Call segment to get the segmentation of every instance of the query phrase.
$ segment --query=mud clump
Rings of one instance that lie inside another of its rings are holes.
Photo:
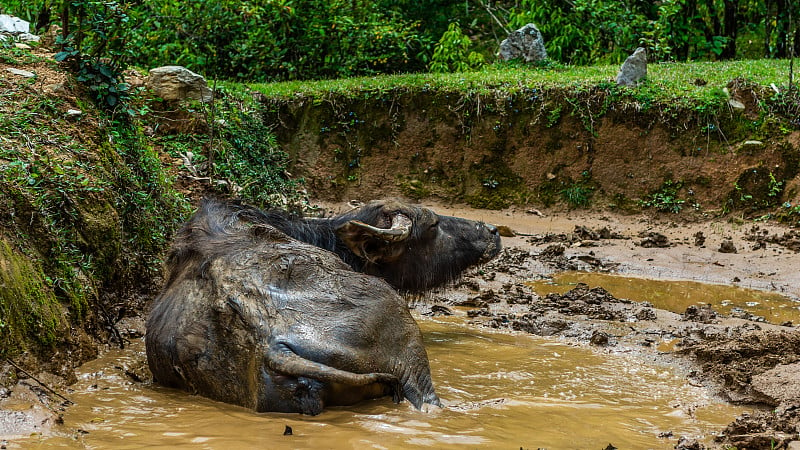
[[[720,245],[720,247],[718,251],[721,253],[737,253],[737,249],[732,240],[728,239],[729,240],[724,240]]]
[[[706,324],[713,323],[718,316],[718,314],[712,309],[711,305],[690,305],[686,310],[682,316],[683,320],[698,322]]]
[[[724,448],[759,449],[793,449],[798,448],[796,443],[800,437],[800,404],[796,404],[786,407],[782,407],[772,411],[760,411],[752,414],[746,413],[737,418],[734,422],[727,426],[720,436],[715,439],[717,443],[724,444]]]
[[[560,243],[570,245],[583,241],[596,241],[610,239],[628,239],[627,237],[613,230],[606,226],[594,229],[581,225],[576,225],[572,233],[547,233],[530,236],[528,240],[530,244],[537,245],[552,243]]]
[[[721,386],[721,394],[736,403],[768,405],[772,410],[743,414],[727,427],[716,440],[727,447],[746,448],[788,448],[789,443],[800,439],[800,359],[800,331],[754,331],[742,333],[731,339],[709,340],[685,348],[682,352],[689,354],[700,364],[703,376]]]
[[[753,226],[745,235],[744,240],[754,242],[753,249],[766,248],[767,244],[774,244],[788,249],[795,252],[800,252],[800,231],[794,230],[790,230],[782,234],[770,234],[768,230],[762,229],[757,226]]]
[[[673,245],[669,240],[668,237],[663,234],[656,232],[647,232],[645,233],[640,233],[639,237],[644,238],[636,244],[639,246],[646,248],[667,248]]]

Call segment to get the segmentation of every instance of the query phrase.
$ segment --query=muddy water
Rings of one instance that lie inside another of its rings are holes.
[[[657,308],[682,313],[691,305],[711,304],[714,310],[726,314],[730,314],[737,309],[765,318],[768,322],[779,324],[789,321],[795,324],[800,323],[800,303],[780,294],[725,285],[717,285],[688,281],[675,281],[655,280],[599,273],[567,272],[554,275],[552,279],[532,282],[532,286],[539,296],[552,292],[563,293],[575,287],[576,283],[585,283],[591,287],[601,286],[618,298],[625,298],[640,302],[647,301]]]
[[[489,331],[466,326],[461,318],[433,319],[419,318],[426,340],[436,388],[446,407],[426,414],[415,410],[406,402],[396,405],[386,398],[344,409],[331,409],[314,418],[291,414],[260,414],[164,388],[132,382],[121,369],[139,366],[144,359],[142,342],[124,351],[113,351],[82,368],[80,379],[69,395],[76,404],[63,416],[67,428],[84,430],[76,436],[50,437],[36,442],[42,448],[70,448],[83,447],[100,449],[173,448],[243,449],[250,448],[360,448],[391,449],[402,448],[605,448],[610,442],[620,448],[673,448],[679,435],[707,435],[729,423],[741,409],[722,404],[687,383],[670,368],[631,360],[630,356],[599,354],[587,349],[537,337]],[[659,433],[671,432],[675,438],[658,438]],[[293,429],[292,436],[283,436],[286,425]]]

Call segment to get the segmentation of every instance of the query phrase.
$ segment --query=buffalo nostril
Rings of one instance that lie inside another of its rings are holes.
[[[499,233],[499,231],[497,227],[493,225],[489,224],[485,224],[486,228],[488,229],[490,233],[494,235],[498,235]]]

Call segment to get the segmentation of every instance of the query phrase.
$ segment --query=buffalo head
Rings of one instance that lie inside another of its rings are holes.
[[[439,215],[427,208],[409,204],[393,199],[375,201],[336,217],[321,219],[290,217],[278,212],[272,211],[262,213],[259,219],[280,229],[294,238],[334,252],[355,270],[380,277],[401,292],[422,292],[455,280],[469,267],[488,261],[499,253],[501,246],[499,233],[495,226],[461,218]]]

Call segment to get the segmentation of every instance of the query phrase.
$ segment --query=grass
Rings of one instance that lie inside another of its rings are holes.
[[[580,89],[614,82],[619,65],[593,66],[573,66],[549,68],[516,67],[504,65],[491,65],[479,71],[459,73],[439,74],[422,73],[418,74],[390,75],[309,82],[304,81],[258,84],[252,84],[251,88],[273,98],[290,98],[294,96],[319,97],[334,94],[349,96],[371,95],[394,90],[415,90],[462,91],[478,93],[488,93],[500,89],[510,92],[527,89]],[[667,101],[677,97],[706,101],[715,97],[732,80],[739,76],[764,87],[773,84],[780,86],[788,84],[789,60],[756,60],[649,64],[647,83],[659,96],[656,100]],[[701,87],[695,83],[698,78],[706,82]]]

